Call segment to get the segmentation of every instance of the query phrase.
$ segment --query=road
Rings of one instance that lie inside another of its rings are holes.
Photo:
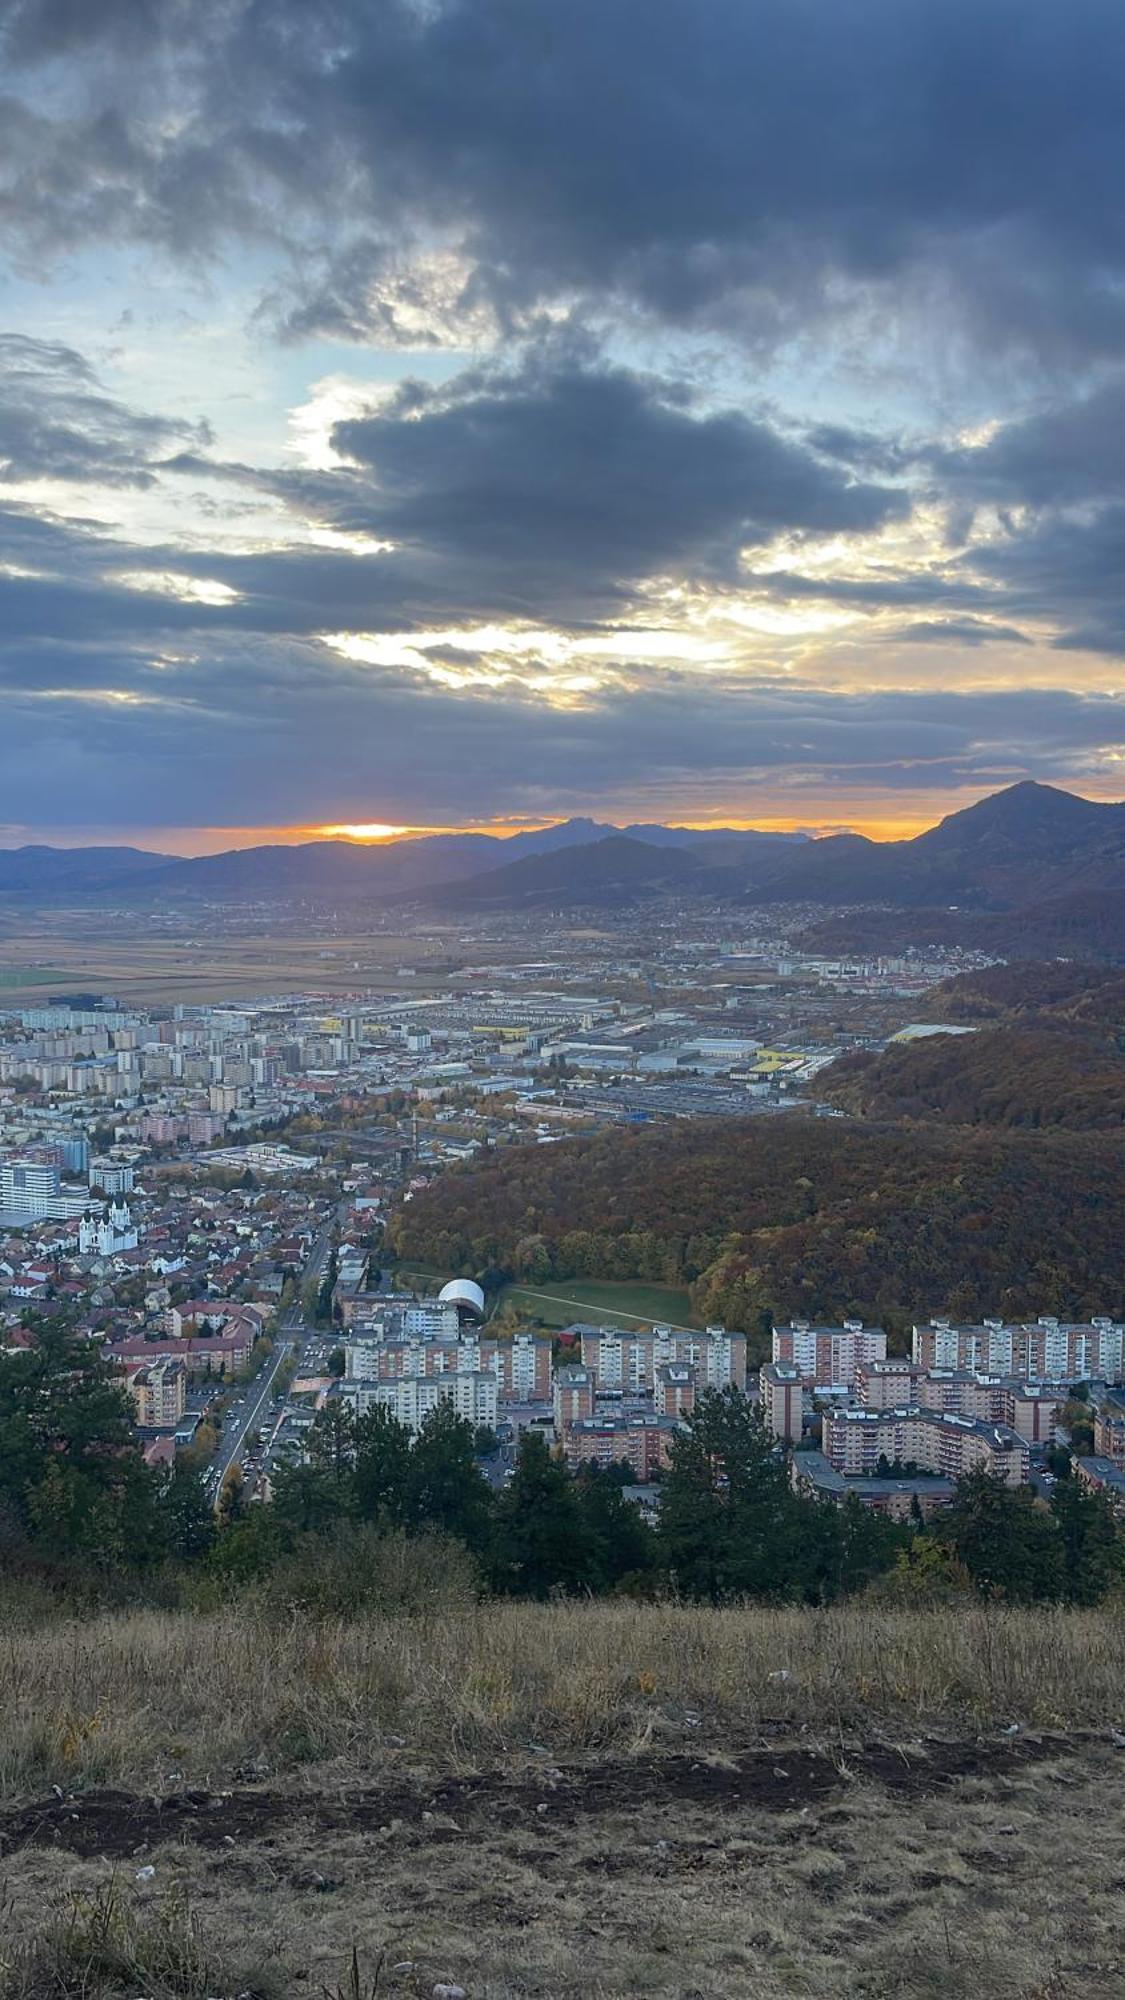
[[[286,1361],[295,1351],[299,1356],[312,1330],[307,1326],[299,1306],[294,1306],[281,1316],[273,1349],[262,1371],[243,1389],[227,1412],[218,1449],[204,1476],[205,1489],[210,1499],[217,1502],[225,1478],[231,1467],[241,1465],[248,1438],[261,1428],[263,1417],[278,1399],[275,1392],[278,1374]],[[302,1284],[319,1277],[328,1259],[339,1210],[335,1207],[314,1242],[301,1274]]]

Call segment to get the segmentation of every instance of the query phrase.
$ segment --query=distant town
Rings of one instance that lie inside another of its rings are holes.
[[[388,1218],[446,1170],[502,1148],[544,1145],[609,1126],[727,1116],[841,1115],[817,1096],[817,1075],[842,1054],[967,1030],[916,1016],[921,995],[979,958],[944,951],[857,962],[802,955],[775,935],[656,934],[639,952],[634,918],[561,949],[541,921],[533,960],[503,950],[440,979],[431,967],[397,966],[383,991],[138,1007],[92,992],[0,1013],[0,1334],[9,1354],[34,1346],[39,1325],[57,1319],[97,1348],[129,1392],[139,1441],[149,1465],[192,1464],[213,1504],[269,1498],[278,1466],[300,1464],[315,1413],[340,1400],[358,1417],[381,1406],[414,1433],[441,1402],[472,1425],[492,1485],[511,1479],[522,1432],[534,1426],[569,1467],[619,1467],[642,1507],[655,1512],[672,1442],[704,1389],[739,1388],[754,1398],[804,1494],[921,1520],[951,1500],[958,1480],[976,1468],[1047,1494],[1059,1454],[1072,1453],[1081,1478],[1125,1505],[1124,1327],[1110,1316],[959,1325],[941,1314],[914,1326],[909,1352],[889,1352],[886,1331],[845,1316],[837,1326],[778,1321],[761,1371],[748,1363],[745,1331],[676,1324],[606,1307],[545,1314],[534,1291],[505,1302],[452,1273],[396,1271],[383,1237]]]

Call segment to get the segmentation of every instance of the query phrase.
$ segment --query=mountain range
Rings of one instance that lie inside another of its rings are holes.
[[[59,849],[35,845],[0,852],[0,894],[62,899],[92,894],[240,901],[314,895],[344,899],[381,899],[450,884],[532,858],[626,842],[643,856],[657,849],[675,854],[720,845],[731,855],[749,853],[762,845],[776,851],[808,844],[807,835],[735,829],[707,830],[649,824],[620,828],[586,818],[576,818],[509,837],[475,832],[438,834],[369,844],[341,839],[243,848],[187,859],[125,847]]]
[[[506,837],[481,833],[439,834],[367,845],[341,840],[251,848],[184,860],[127,848],[24,848],[0,853],[0,893],[10,904],[92,902],[115,904],[275,901],[406,903],[439,909],[506,910],[629,906],[654,897],[718,898],[743,907],[784,903],[825,906],[818,941],[839,949],[892,948],[896,941],[994,941],[999,951],[1125,954],[1125,804],[1102,804],[1029,780],[992,795],[911,839],[880,842],[853,833],[819,838],[736,829],[700,830],[651,824],[616,827],[584,818]]]

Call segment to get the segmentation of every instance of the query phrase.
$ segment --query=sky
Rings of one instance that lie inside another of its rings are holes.
[[[1005,784],[1031,776],[1107,800],[1125,791],[1125,14],[1115,0],[421,0],[9,0],[0,10],[0,844],[125,840],[180,853],[341,828],[521,827],[567,816],[908,833]]]

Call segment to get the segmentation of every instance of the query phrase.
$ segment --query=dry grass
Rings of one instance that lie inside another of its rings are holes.
[[[268,1623],[248,1612],[107,1614],[87,1622],[7,1617],[0,1656],[0,2000],[428,2000],[441,1982],[463,1986],[470,2000],[1046,2000],[1111,2000],[1125,1985],[1123,1759],[1108,1726],[1125,1720],[1120,1614],[1004,1610],[699,1610],[626,1604],[452,1608],[443,1616]]]
[[[226,1847],[168,1839],[118,1863],[37,1846],[8,1855],[4,1865],[11,1918],[0,1951],[0,2000],[258,2000],[259,1995],[341,2000],[429,2000],[439,1983],[460,1985],[471,2000],[992,2000],[1117,2000],[1125,1980],[1125,1933],[1121,1925],[1122,1818],[1113,1749],[1089,1745],[1072,1753],[901,1794],[842,1765],[837,1786],[813,1804],[728,1800],[720,1807],[653,1790],[641,1805],[606,1792],[569,1817],[544,1776],[541,1803],[516,1814],[441,1810],[402,1816],[391,1805],[363,1824],[324,1831],[312,1809]],[[71,1917],[117,1881],[123,1920],[109,1952],[74,1948]],[[768,1755],[783,1772],[791,1754],[780,1746]],[[154,1869],[152,1883],[133,1884],[140,1864]]]
[[[368,1617],[349,1622],[263,1622],[238,1607],[208,1615],[146,1611],[50,1621],[6,1619],[0,1643],[0,1791],[12,1796],[60,1785],[212,1783],[261,1759],[272,1770],[329,1763],[353,1773],[398,1760],[461,1771],[525,1756],[533,1745],[559,1756],[751,1741],[758,1731],[809,1729],[830,1738],[873,1727],[889,1732],[987,1730],[1011,1723],[1058,1730],[1125,1724],[1124,1616],[1117,1611],[888,1609],[865,1605],[810,1611],[605,1603],[575,1606],[483,1605],[422,1617]]]

